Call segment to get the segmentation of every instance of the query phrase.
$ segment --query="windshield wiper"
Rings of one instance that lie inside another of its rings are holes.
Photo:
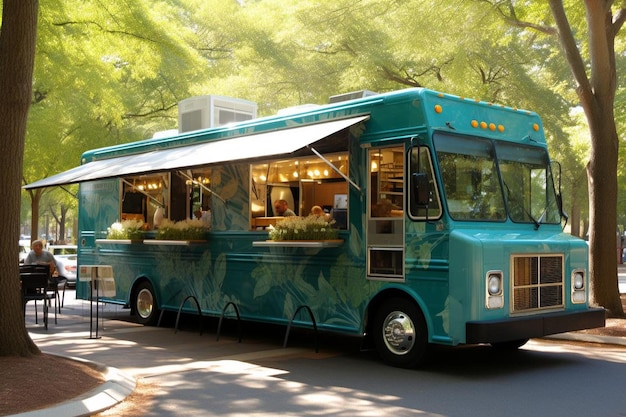
[[[504,186],[506,187],[507,193],[507,201],[513,202],[517,206],[521,208],[524,213],[534,224],[536,230],[538,230],[543,219],[547,211],[546,209],[539,219],[539,221],[534,218],[530,212],[526,208],[522,202],[515,198],[511,198],[511,191],[507,184],[503,181]]]
[[[538,226],[537,224],[537,229],[539,225],[543,223],[543,221],[546,216],[548,209],[547,211],[547,207],[546,207],[540,216],[537,220]]]

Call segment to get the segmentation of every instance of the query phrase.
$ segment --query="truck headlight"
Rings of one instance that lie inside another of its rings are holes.
[[[579,304],[587,302],[586,297],[585,283],[586,279],[584,270],[579,269],[572,271],[571,282],[572,291],[571,294],[571,299],[572,303]]]
[[[492,273],[488,275],[487,284],[488,291],[490,296],[498,295],[501,294],[502,290],[502,276],[496,273]]]
[[[584,288],[584,275],[582,271],[576,271],[574,274],[573,284],[575,290],[580,290]]]
[[[486,275],[486,279],[485,283],[486,289],[486,309],[495,309],[504,307],[503,286],[503,271],[489,271]]]

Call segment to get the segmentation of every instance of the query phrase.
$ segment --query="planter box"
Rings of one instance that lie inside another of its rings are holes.
[[[119,239],[96,239],[96,243],[99,244],[139,244],[145,241],[140,239],[141,240]]]
[[[261,241],[256,241],[252,243],[253,247],[291,247],[314,248],[324,248],[337,247],[343,245],[344,241],[341,239],[337,239],[335,240],[293,240],[275,241],[271,240]]]
[[[204,244],[208,242],[207,240],[175,240],[153,239],[147,239],[142,242],[147,245],[160,245],[183,246],[187,246],[197,244]]]

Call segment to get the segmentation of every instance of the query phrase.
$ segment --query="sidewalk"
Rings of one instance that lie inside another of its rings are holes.
[[[180,383],[179,375],[200,371],[255,366],[245,361],[293,355],[310,356],[313,352],[313,346],[305,348],[282,348],[282,336],[255,337],[252,343],[238,343],[237,337],[223,335],[216,342],[215,328],[205,328],[202,336],[191,323],[185,331],[175,332],[172,328],[145,327],[130,321],[129,311],[114,305],[101,305],[100,320],[97,326],[90,318],[90,302],[75,299],[73,291],[67,291],[64,305],[56,326],[52,314],[48,332],[40,325],[35,325],[33,305],[27,306],[27,328],[32,338],[43,352],[89,362],[102,369],[106,382],[88,393],[73,400],[47,409],[18,414],[23,417],[41,417],[46,416],[65,417],[86,416],[95,414],[109,408],[122,401],[134,391],[137,379],[163,377],[170,378],[173,384]],[[567,333],[549,337],[553,339],[626,345],[626,338],[600,336],[576,333]],[[191,402],[202,395],[202,385],[177,394],[177,400]],[[626,266],[622,266],[625,273]]]
[[[216,369],[237,361],[240,368],[243,361],[297,354],[305,349],[282,348],[282,338],[268,338],[268,342],[255,338],[253,343],[239,343],[237,338],[222,332],[220,341],[216,341],[216,328],[205,328],[201,336],[194,324],[189,324],[189,328],[176,332],[170,327],[147,327],[132,322],[129,311],[120,306],[100,304],[100,319],[96,328],[94,303],[93,322],[90,318],[90,302],[75,299],[74,290],[66,292],[65,305],[58,317],[58,324],[54,325],[54,315],[51,310],[48,332],[41,323],[41,305],[39,313],[40,324],[35,324],[34,303],[27,304],[26,323],[30,336],[43,352],[89,363],[101,370],[106,380],[101,386],[73,400],[49,408],[15,415],[22,417],[64,417],[89,416],[105,410],[124,400],[136,387],[137,379],[168,375],[184,374],[199,369]],[[312,346],[306,349],[307,356],[314,351]],[[192,397],[200,394],[187,393]]]

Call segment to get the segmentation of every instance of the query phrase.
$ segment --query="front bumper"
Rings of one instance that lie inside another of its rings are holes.
[[[594,308],[583,311],[550,313],[536,316],[513,317],[502,320],[488,321],[471,321],[466,323],[466,344],[491,343],[496,343],[531,338],[541,337],[554,334],[605,326],[605,310],[601,308]]]

